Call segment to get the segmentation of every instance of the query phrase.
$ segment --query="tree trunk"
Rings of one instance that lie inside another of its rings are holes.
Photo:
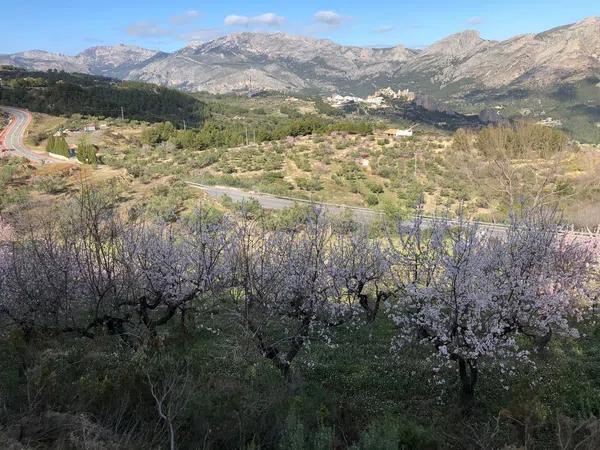
[[[475,361],[468,361],[458,355],[457,359],[459,367],[459,373],[461,384],[460,401],[466,412],[470,411],[473,405],[475,396],[475,388],[478,378],[478,370]]]

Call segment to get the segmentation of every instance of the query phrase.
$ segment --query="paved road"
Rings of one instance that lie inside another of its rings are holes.
[[[247,191],[231,187],[221,186],[210,186],[192,182],[187,182],[187,184],[195,188],[201,189],[213,197],[219,197],[228,196],[235,202],[254,200],[258,201],[262,207],[266,209],[277,210],[288,208],[296,204],[314,205],[325,210],[328,214],[339,215],[347,211],[351,213],[355,219],[360,222],[367,223],[374,221],[376,218],[381,217],[382,213],[370,209],[322,202],[312,202],[307,200],[281,196],[276,196],[259,192]]]
[[[213,186],[205,185],[193,182],[186,182],[190,186],[202,190],[214,197],[219,197],[228,196],[236,202],[254,200],[258,201],[264,209],[278,210],[291,207],[295,204],[315,205],[330,214],[338,215],[346,211],[351,213],[355,220],[364,224],[372,223],[374,220],[383,216],[382,212],[366,208],[357,207],[321,202],[313,202],[306,200],[280,196],[276,196],[260,192],[246,191],[236,188],[224,186]],[[508,227],[503,224],[477,221],[471,222],[493,234],[504,235]],[[579,232],[574,230],[570,227],[565,227],[562,232],[568,233],[571,235],[586,238],[598,235],[592,232]],[[435,216],[424,216],[424,221],[429,222],[435,220]],[[449,220],[449,223],[459,224],[457,220]],[[407,219],[406,225],[410,223],[411,219]]]
[[[2,110],[9,114],[13,119],[8,127],[3,134],[4,147],[9,149],[10,153],[19,156],[26,158],[33,162],[41,164],[48,163],[65,163],[65,161],[53,158],[47,155],[41,155],[26,147],[23,142],[25,132],[32,120],[32,116],[28,111],[11,107],[0,106],[0,110]]]

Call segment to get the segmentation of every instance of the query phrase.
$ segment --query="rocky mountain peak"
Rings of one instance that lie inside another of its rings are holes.
[[[479,32],[475,30],[465,30],[442,39],[427,47],[424,53],[429,54],[435,54],[451,56],[458,56],[468,54],[475,50],[479,49],[483,45],[489,42],[481,38]]]
[[[577,23],[585,26],[590,25],[595,26],[599,26],[600,24],[600,16],[591,16],[586,18],[579,22]]]
[[[221,52],[246,53],[258,55],[262,55],[272,58],[284,57],[286,55],[293,57],[299,57],[308,49],[318,47],[320,48],[332,46],[337,46],[332,41],[324,40],[319,40],[309,37],[292,35],[280,32],[275,33],[242,32],[228,35],[213,40],[187,49],[199,54],[206,53],[217,53]]]
[[[158,52],[142,48],[140,47],[120,44],[115,46],[100,46],[92,47],[78,54],[76,58],[87,59],[102,59],[108,64],[115,65],[119,65],[126,62],[135,63],[143,61],[155,56]]]
[[[40,70],[55,69],[151,82],[191,91],[206,90],[217,93],[249,90],[310,91],[345,93],[371,92],[382,85],[402,87],[404,83],[417,84],[426,79],[440,86],[456,83],[466,83],[467,88],[539,87],[583,79],[600,73],[600,17],[589,17],[576,23],[559,27],[537,34],[525,34],[501,41],[484,40],[476,30],[467,30],[441,39],[422,51],[410,50],[401,45],[388,48],[377,48],[341,45],[329,40],[283,33],[266,33],[244,32],[223,36],[207,42],[192,44],[172,54],[162,53],[126,45],[92,47],[76,56],[62,55],[40,51],[0,56],[0,64],[9,64]]]

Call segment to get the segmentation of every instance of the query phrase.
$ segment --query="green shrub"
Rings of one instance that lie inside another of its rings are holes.
[[[435,449],[439,448],[440,443],[434,435],[432,430],[427,429],[407,419],[394,417],[388,417],[374,424],[366,431],[361,434],[359,442],[352,446],[352,450],[393,450],[404,449],[408,450],[417,449]]]
[[[153,126],[144,130],[142,133],[141,138],[142,143],[149,144],[155,144],[167,141],[174,136],[176,131],[174,126],[169,122],[165,122]]]
[[[341,168],[338,170],[337,175],[344,178],[349,181],[354,181],[361,180],[367,178],[364,172],[356,163],[350,162],[343,162]]]
[[[86,139],[82,138],[79,142],[77,148],[77,157],[79,161],[88,164],[97,164],[96,148]]]
[[[298,178],[295,180],[298,187],[303,190],[308,191],[313,191],[311,192],[319,191],[323,190],[324,187],[322,182],[319,177],[312,177],[310,178]]]
[[[367,181],[366,184],[367,188],[373,193],[376,194],[380,194],[384,192],[384,187],[378,183],[377,183],[373,181]]]
[[[368,193],[365,197],[365,202],[366,202],[368,206],[375,206],[379,204],[379,201],[378,196],[372,193]]]
[[[60,174],[54,174],[43,176],[38,178],[35,184],[36,187],[39,191],[50,194],[58,194],[65,191],[67,187],[68,183],[66,179]]]

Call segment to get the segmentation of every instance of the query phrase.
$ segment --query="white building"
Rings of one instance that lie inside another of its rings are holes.
[[[414,128],[418,125],[414,125],[407,129],[400,129],[396,131],[395,136],[395,137],[399,138],[400,137],[411,137],[413,136],[413,132]]]
[[[413,132],[412,129],[408,129],[404,130],[397,130],[395,134],[395,137],[411,137],[413,136]]]

